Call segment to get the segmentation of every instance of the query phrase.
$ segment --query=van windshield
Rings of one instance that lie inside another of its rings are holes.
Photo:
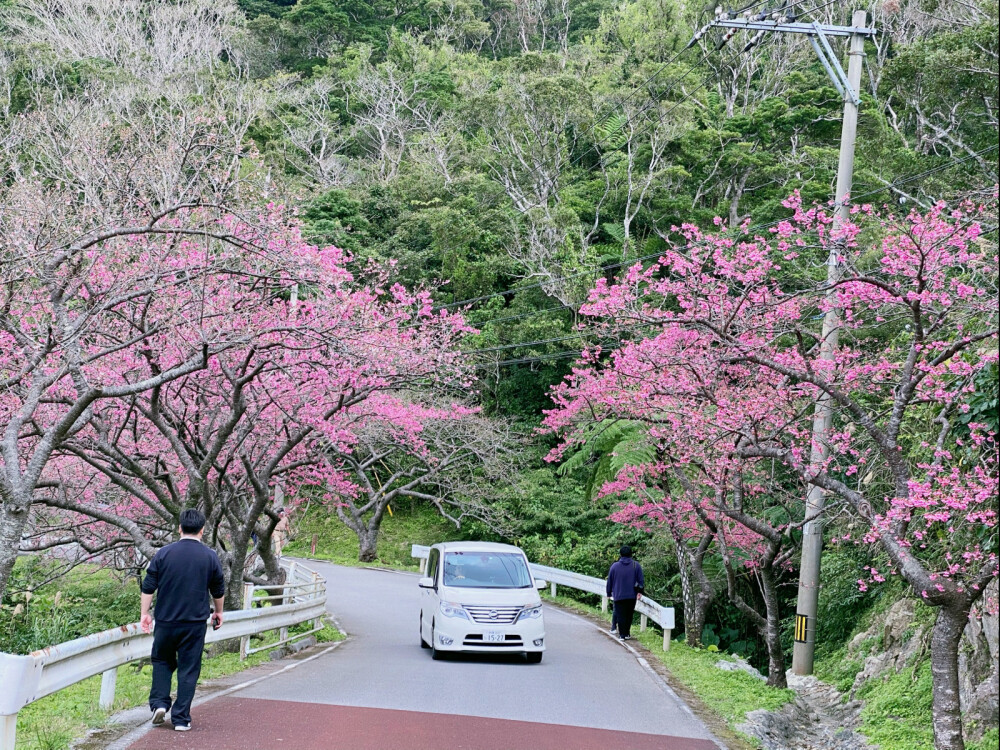
[[[517,553],[493,552],[447,552],[444,557],[443,583],[447,586],[478,588],[529,588],[533,585],[524,557]]]

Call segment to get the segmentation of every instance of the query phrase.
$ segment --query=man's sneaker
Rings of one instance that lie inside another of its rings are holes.
[[[190,724],[174,724],[174,731],[190,731],[192,727]]]
[[[633,638],[629,635],[626,635],[622,637],[622,640],[630,640]]]
[[[608,631],[610,635],[615,635],[618,633],[617,628],[612,628]]]
[[[164,722],[167,709],[162,707],[154,709],[152,719],[152,725],[162,725]]]

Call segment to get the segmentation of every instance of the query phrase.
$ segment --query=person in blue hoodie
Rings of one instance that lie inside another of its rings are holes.
[[[611,567],[607,578],[606,593],[614,601],[612,633],[616,624],[620,640],[629,640],[631,636],[630,631],[636,604],[644,591],[644,576],[641,566],[632,559],[632,550],[627,544],[620,548],[620,558]]]

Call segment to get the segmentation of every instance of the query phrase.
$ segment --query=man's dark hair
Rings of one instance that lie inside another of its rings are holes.
[[[206,520],[202,512],[196,509],[184,509],[180,515],[180,523],[181,529],[184,534],[196,534],[205,527]]]
[[[632,551],[629,545],[623,545],[620,549],[620,557],[632,557]]]

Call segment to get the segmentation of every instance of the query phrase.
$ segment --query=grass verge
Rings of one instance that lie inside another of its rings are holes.
[[[452,523],[440,516],[434,509],[418,508],[384,517],[379,534],[377,560],[372,563],[358,563],[358,538],[330,509],[313,504],[301,517],[293,517],[294,537],[284,550],[284,554],[295,557],[305,557],[351,566],[373,566],[407,570],[418,570],[418,561],[411,557],[411,544],[431,545],[435,543],[460,539],[461,534]],[[315,552],[311,551],[315,537]]]

